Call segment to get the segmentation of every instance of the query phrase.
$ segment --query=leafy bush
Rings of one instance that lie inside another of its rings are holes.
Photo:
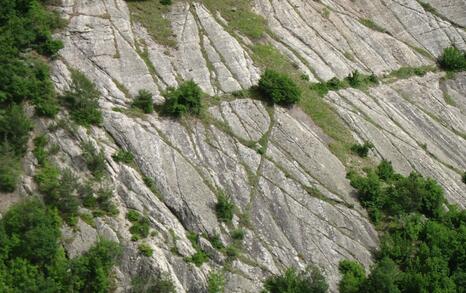
[[[137,108],[141,109],[145,114],[151,113],[154,111],[152,95],[149,91],[145,90],[140,90],[134,101],[132,105]]]
[[[112,156],[113,159],[118,162],[122,162],[128,164],[132,163],[134,158],[131,152],[124,150],[119,150],[118,152],[113,155]]]
[[[463,174],[462,179],[463,183],[465,183],[466,185],[466,170]]]
[[[259,81],[258,86],[259,91],[264,99],[269,102],[276,104],[287,106],[291,105],[299,101],[301,95],[301,91],[291,78],[286,75],[267,69],[262,75]]]
[[[21,106],[13,104],[4,110],[0,110],[0,149],[8,149],[13,151],[16,155],[21,156],[24,154],[27,148],[27,144],[30,130],[32,129],[32,125],[29,119],[24,112]]]
[[[244,229],[239,228],[234,230],[233,230],[231,234],[231,237],[235,240],[240,240],[240,241],[244,239],[246,232]]]
[[[202,249],[200,245],[200,235],[193,232],[188,232],[187,237],[191,242],[192,245],[196,251],[194,254],[189,257],[185,258],[186,261],[194,263],[198,267],[202,265],[203,263],[208,261],[209,255],[204,251]]]
[[[449,47],[444,49],[443,53],[439,58],[438,62],[441,68],[448,71],[459,71],[466,70],[466,52],[461,51],[455,47]]]
[[[105,158],[104,154],[102,150],[98,151],[91,141],[83,143],[81,146],[83,151],[83,157],[89,170],[96,179],[99,180],[102,178],[105,173]]]
[[[2,245],[0,252],[0,287],[3,292],[38,292],[44,290],[52,292],[107,292],[110,287],[110,272],[120,253],[119,247],[116,243],[105,241],[98,242],[87,252],[82,255],[71,260],[66,258],[63,248],[60,243],[60,219],[54,210],[46,207],[38,199],[31,199],[12,206],[0,221],[0,237]]]
[[[163,5],[167,5],[167,6],[172,4],[172,1],[170,0],[160,0],[160,3]]]
[[[448,209],[445,209],[446,202],[443,195],[443,191],[437,183],[431,179],[426,179],[415,172],[406,177],[395,173],[391,165],[387,162],[382,162],[376,170],[367,170],[367,176],[349,174],[352,186],[356,188],[362,205],[367,208],[373,220],[383,232],[380,242],[380,249],[376,255],[376,261],[369,276],[360,283],[360,292],[460,292],[464,288],[466,271],[464,243],[466,239],[466,212],[453,205],[447,205]],[[344,275],[342,281],[351,278]],[[353,272],[348,269],[347,274]],[[356,284],[356,282],[346,284]]]
[[[149,257],[153,255],[153,250],[149,245],[145,243],[141,243],[140,245],[139,243],[138,249],[139,253],[147,257]]]
[[[186,261],[190,262],[194,264],[198,267],[200,267],[203,263],[207,262],[209,258],[208,254],[205,251],[199,250],[189,257],[186,258]]]
[[[221,191],[217,197],[217,202],[215,206],[216,214],[218,219],[223,222],[227,223],[231,223],[234,213],[234,209],[235,207],[231,199],[226,196]]]
[[[165,94],[166,101],[162,108],[162,112],[167,115],[178,117],[183,115],[187,113],[195,115],[199,115],[201,111],[202,107],[201,99],[202,95],[202,92],[198,85],[193,81],[188,81],[183,83],[177,88],[169,88]]]
[[[98,101],[100,97],[100,92],[92,82],[81,72],[75,70],[71,71],[72,83],[69,90],[65,92],[62,98],[66,107],[69,109],[71,117],[75,122],[86,127],[92,125],[98,125],[102,123],[102,114],[99,107]]]
[[[55,166],[48,162],[42,167],[41,167],[35,176],[35,179],[38,184],[39,191],[44,194],[44,199],[48,206],[57,208],[57,209],[64,220],[71,225],[75,223],[78,211],[79,201],[75,193],[77,189],[78,185],[76,177],[70,172],[72,171],[66,169],[61,171]]]
[[[298,272],[292,268],[287,269],[283,275],[270,277],[265,281],[263,293],[324,293],[328,291],[328,285],[325,280],[319,269],[315,267],[310,267],[303,272]]]
[[[15,157],[13,153],[9,152],[0,151],[0,191],[5,192],[13,192],[17,186],[21,172],[20,171],[20,161]]]
[[[33,153],[37,160],[39,165],[42,166],[46,163],[48,157],[48,153],[46,149],[45,149],[48,142],[48,137],[44,134],[38,136],[34,139],[34,143],[35,149],[34,147]]]
[[[148,218],[133,210],[132,210],[128,212],[127,217],[130,222],[132,222],[132,225],[129,230],[132,235],[132,240],[135,241],[145,238],[149,236],[150,228],[150,223]]]
[[[361,288],[362,284],[366,279],[365,271],[361,264],[357,262],[348,260],[342,260],[339,265],[339,270],[342,275],[342,278],[339,284],[339,293],[359,293]]]
[[[73,281],[73,290],[67,292],[109,292],[112,283],[110,277],[111,270],[115,263],[121,255],[121,248],[117,243],[106,240],[100,240],[82,256],[72,260],[70,267],[71,276],[70,277]]]
[[[208,288],[207,292],[210,293],[223,293],[224,291],[224,287],[225,281],[223,276],[221,273],[213,272],[209,274],[208,279]]]
[[[375,146],[371,143],[366,141],[364,144],[355,144],[351,146],[351,150],[356,154],[361,157],[367,157],[369,150],[373,148]]]
[[[217,249],[219,250],[224,248],[224,245],[220,238],[221,237],[217,234],[213,234],[215,235],[209,237],[209,240],[212,246]]]

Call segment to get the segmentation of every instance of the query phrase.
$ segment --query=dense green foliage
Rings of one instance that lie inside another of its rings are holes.
[[[149,257],[153,255],[153,249],[146,243],[142,243],[138,245],[138,249],[139,253],[147,257]]]
[[[149,236],[150,228],[150,224],[149,219],[145,216],[134,210],[130,210],[127,214],[127,218],[132,224],[132,225],[129,230],[132,235],[132,240],[135,241],[145,238]]]
[[[154,111],[152,94],[149,91],[145,90],[140,90],[134,100],[132,106],[141,109],[145,114],[151,113]]]
[[[20,173],[20,164],[19,160],[15,157],[13,152],[2,151],[0,154],[0,191],[5,192],[13,192],[18,184]]]
[[[195,115],[199,115],[201,113],[202,105],[201,99],[202,97],[202,91],[198,85],[193,81],[188,81],[183,83],[177,88],[169,88],[164,94],[166,101],[162,108],[163,113],[170,116],[179,117],[187,113]]]
[[[319,269],[315,267],[308,267],[304,272],[299,272],[292,268],[287,269],[283,275],[269,277],[264,284],[264,288],[263,293],[324,293],[328,291],[328,285],[324,277],[321,273]]]
[[[371,143],[366,141],[362,144],[353,144],[351,147],[352,152],[353,152],[359,156],[362,157],[367,157],[369,150],[373,148],[375,146]]]
[[[350,288],[350,292],[465,292],[466,272],[466,212],[452,205],[447,205],[441,188],[434,180],[424,178],[418,174],[412,173],[406,177],[395,173],[390,163],[384,161],[374,170],[368,170],[365,176],[358,175],[354,173],[349,174],[352,186],[357,189],[359,198],[363,206],[367,208],[372,219],[384,233],[381,239],[380,251],[376,255],[376,262],[367,278],[362,276],[357,264],[347,265],[342,264],[340,268],[343,274],[342,282],[339,288]]]
[[[462,51],[461,51],[455,47],[447,47],[449,48],[445,48],[443,53],[439,58],[438,62],[441,68],[448,71],[459,71],[466,70],[466,52]]]
[[[11,192],[15,190],[20,174],[20,159],[26,150],[27,142],[32,125],[22,109],[21,103],[30,100],[35,107],[35,113],[41,116],[53,117],[58,111],[58,106],[52,82],[50,78],[48,66],[37,53],[49,57],[55,55],[62,46],[62,42],[52,39],[52,30],[61,27],[61,21],[55,13],[48,12],[39,0],[0,0],[0,101],[0,157],[2,161],[0,168],[0,191]]]
[[[466,170],[463,174],[462,179],[463,183],[466,184]]]
[[[120,150],[114,154],[112,156],[113,159],[118,162],[122,162],[128,164],[132,163],[134,158],[134,157],[131,152],[124,150],[120,149],[122,150]]]
[[[96,147],[90,141],[84,143],[81,145],[83,152],[83,157],[89,170],[96,179],[99,180],[104,176],[105,172],[105,158],[104,154],[102,150],[98,151]]]
[[[0,109],[0,157],[1,161],[0,168],[0,191],[8,192],[12,192],[14,191],[19,180],[20,172],[20,163],[19,161],[26,151],[27,147],[27,143],[32,125],[29,119],[24,112],[21,106],[13,103],[4,109]]]
[[[65,92],[62,98],[65,105],[69,110],[72,119],[77,123],[84,126],[97,125],[101,124],[102,120],[102,114],[99,107],[98,101],[100,97],[100,93],[96,86],[81,72],[74,70],[71,72],[72,82],[70,89]]]
[[[291,78],[284,74],[279,73],[269,69],[267,69],[262,75],[259,81],[258,86],[259,91],[264,100],[274,104],[278,104],[284,106],[288,106],[298,102],[301,96],[301,92],[298,86],[294,82]]]
[[[64,220],[69,224],[74,224],[78,213],[79,204],[79,200],[76,193],[78,186],[77,179],[70,170],[60,170],[50,163],[46,163],[43,167],[40,168],[35,177],[35,179],[38,184],[39,191],[44,194],[44,199],[46,204],[57,209]]]
[[[339,269],[342,275],[342,278],[339,285],[339,293],[358,293],[362,283],[366,278],[365,271],[362,265],[354,261],[346,260],[342,260],[339,265]]]
[[[85,254],[72,260],[67,259],[60,243],[60,219],[56,213],[35,199],[26,201],[11,208],[0,221],[0,291],[17,293],[28,292],[107,292],[110,286],[110,271],[120,252],[119,248],[114,242],[103,241],[99,242]]]
[[[230,198],[226,196],[223,192],[220,192],[217,197],[217,202],[215,206],[216,214],[218,219],[223,222],[227,223],[231,223],[234,213],[234,208],[235,208],[234,204]]]
[[[172,0],[160,0],[160,3],[163,5],[171,5],[172,4]]]

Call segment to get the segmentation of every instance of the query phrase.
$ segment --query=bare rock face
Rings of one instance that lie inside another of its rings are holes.
[[[367,93],[352,89],[331,93],[327,97],[351,128],[358,139],[371,141],[375,144],[376,155],[393,162],[395,169],[407,173],[416,170],[437,180],[445,188],[447,199],[465,208],[465,187],[460,178],[463,170],[466,169],[466,141],[464,137],[466,117],[463,110],[448,104],[445,100],[444,93],[440,90],[441,76],[437,74],[428,74],[423,77],[417,77],[374,88]],[[449,81],[453,88],[464,85],[464,80],[458,77],[458,81]]]
[[[218,95],[248,88],[258,83],[261,69],[254,63],[253,42],[231,30],[219,12],[209,11],[201,2],[176,1],[168,15],[177,45],[170,47],[156,43],[141,24],[132,21],[125,0],[66,0],[59,9],[70,24],[59,36],[66,45],[53,65],[53,78],[58,92],[67,89],[71,81],[72,70],[80,70],[94,82],[102,93],[100,102],[104,116],[103,127],[79,128],[73,132],[62,130],[50,133],[51,142],[59,145],[62,155],[57,159],[60,166],[69,168],[83,180],[89,175],[81,158],[81,142],[91,142],[104,151],[108,176],[105,182],[111,189],[119,211],[118,216],[97,218],[93,226],[80,221],[78,231],[64,230],[67,252],[72,256],[79,255],[101,236],[119,242],[124,248],[124,258],[115,271],[119,292],[130,292],[132,278],[139,275],[156,275],[162,272],[170,276],[179,292],[205,292],[209,274],[225,267],[226,292],[260,292],[263,280],[292,266],[302,268],[313,263],[322,268],[332,291],[336,291],[339,278],[338,264],[341,259],[356,259],[368,268],[378,244],[378,237],[365,212],[359,205],[345,176],[348,170],[329,149],[330,138],[298,107],[286,109],[251,99],[223,100],[206,110],[208,119],[188,118],[177,120],[161,117],[157,114],[137,115],[126,110],[139,89],[152,91],[157,104],[163,103],[162,91],[192,78],[208,95]],[[269,29],[260,41],[275,47],[312,81],[343,78],[355,70],[382,75],[405,66],[415,67],[435,64],[427,55],[438,56],[445,47],[452,44],[465,49],[464,16],[464,1],[426,1],[439,11],[435,14],[428,12],[415,0],[333,0],[317,1],[295,0],[254,0],[254,10],[265,18]],[[416,171],[436,179],[445,189],[449,201],[466,208],[466,189],[459,176],[466,168],[466,76],[463,72],[450,79],[442,79],[443,73],[430,73],[424,76],[384,83],[364,91],[349,89],[329,93],[325,98],[346,124],[357,141],[369,140],[376,146],[371,154],[374,160],[387,159],[402,173]],[[138,253],[138,242],[131,241],[127,210],[136,210],[147,216],[154,234],[143,241],[155,250],[151,258]],[[208,238],[218,236],[226,246],[233,243],[232,230],[242,228],[245,233],[238,257],[232,260],[213,247]],[[215,208],[220,193],[229,196],[237,208],[232,222],[229,226],[218,220]],[[212,253],[211,260],[198,267],[186,260],[197,251],[188,238],[189,231],[199,234],[201,248]],[[130,151],[136,159],[131,166],[115,162],[111,155],[121,148]],[[361,24],[361,19],[372,19],[387,32],[382,32]],[[156,183],[150,189],[146,184],[149,179]],[[33,183],[22,188],[33,192]]]

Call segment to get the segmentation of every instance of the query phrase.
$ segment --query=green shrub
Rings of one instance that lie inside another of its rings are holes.
[[[167,5],[167,6],[172,4],[172,1],[170,0],[160,0],[160,3],[163,5]]]
[[[344,260],[339,263],[339,270],[342,275],[342,279],[340,280],[339,287],[339,293],[359,293],[361,288],[362,284],[366,279],[365,271],[361,264],[355,261]]]
[[[127,217],[130,222],[132,222],[132,225],[129,230],[132,235],[132,240],[135,241],[146,238],[149,236],[150,228],[150,224],[149,219],[145,216],[134,210],[130,210],[127,214]]]
[[[111,279],[110,277],[112,268],[121,255],[122,249],[117,243],[106,240],[100,240],[88,251],[80,257],[73,259],[70,266],[70,277],[73,281],[74,287],[67,292],[109,292],[112,285]]]
[[[397,267],[395,263],[389,258],[383,258],[382,260],[378,261],[372,269],[371,273],[362,285],[362,292],[379,292],[396,293],[401,292],[398,287],[397,284],[400,275]]]
[[[151,257],[153,254],[153,250],[149,245],[145,243],[141,243],[140,245],[139,243],[138,249],[139,253],[147,257]]]
[[[13,192],[16,188],[21,174],[20,167],[20,163],[19,159],[15,157],[13,153],[9,152],[4,153],[3,151],[0,151],[0,191],[5,192]]]
[[[359,71],[355,70],[346,78],[349,83],[351,87],[358,88],[360,87],[363,82],[361,74],[360,75]]]
[[[366,141],[364,144],[354,144],[351,146],[351,150],[356,154],[361,157],[367,157],[368,155],[369,150],[373,148],[375,146],[371,143]]]
[[[336,91],[340,89],[345,88],[345,87],[344,83],[337,78],[338,77],[333,77],[333,78],[327,81],[326,83],[326,87],[330,90]]]
[[[113,216],[118,214],[118,210],[116,206],[112,201],[113,193],[111,189],[100,188],[96,193],[97,197],[96,198],[96,207],[98,207],[99,211],[104,214],[109,216]]]
[[[259,81],[258,86],[259,91],[264,99],[269,102],[276,104],[287,106],[291,105],[299,101],[301,95],[301,91],[291,78],[286,75],[267,69],[262,75]]]
[[[466,70],[466,52],[461,51],[455,47],[449,47],[444,49],[443,53],[439,58],[438,62],[441,68],[448,71],[459,71]]]
[[[133,102],[132,106],[141,109],[145,114],[151,113],[154,111],[152,94],[149,91],[145,90],[139,90],[138,94]]]
[[[87,167],[93,176],[98,180],[99,180],[104,176],[105,172],[105,158],[104,154],[102,150],[98,151],[94,145],[90,141],[81,144],[82,151],[83,157],[86,163]]]
[[[198,267],[200,267],[203,263],[207,262],[209,258],[208,254],[205,251],[199,250],[194,253],[194,254],[187,258],[186,257],[186,261],[190,262],[194,264]]]
[[[389,162],[382,162],[376,170],[367,170],[367,175],[363,176],[353,173],[349,175],[352,186],[356,188],[361,204],[368,209],[372,220],[376,222],[383,233],[380,242],[380,249],[376,255],[376,261],[369,276],[361,283],[359,292],[460,292],[464,286],[466,271],[463,260],[466,259],[466,252],[463,244],[466,238],[466,212],[453,205],[448,205],[445,210],[446,201],[443,195],[443,191],[437,183],[431,179],[426,179],[415,172],[406,177],[395,173]]]
[[[198,85],[193,81],[188,81],[183,83],[177,88],[169,88],[164,94],[166,101],[162,108],[163,113],[170,116],[179,117],[187,113],[195,115],[199,115],[201,113],[202,105],[201,99],[202,97],[202,92]]]
[[[113,242],[101,241],[96,244],[88,251],[82,255],[71,260],[67,258],[61,245],[60,219],[54,210],[46,207],[37,199],[29,199],[10,208],[0,220],[0,237],[2,245],[0,252],[0,271],[2,292],[38,292],[44,289],[51,292],[107,292],[110,287],[111,270],[120,253],[119,246]]]
[[[72,82],[69,90],[65,92],[62,98],[66,107],[69,109],[71,117],[75,122],[86,127],[92,125],[100,125],[102,122],[102,114],[98,102],[100,97],[100,93],[96,86],[81,72],[74,70],[71,72]]]
[[[233,259],[237,258],[240,253],[239,249],[236,245],[232,244],[230,244],[225,248],[225,252],[227,256],[230,261]]]
[[[208,277],[208,281],[207,292],[210,293],[223,293],[224,291],[224,287],[225,281],[223,276],[221,273],[213,272],[211,273],[210,273]]]
[[[6,149],[3,151],[12,150],[16,155],[21,156],[26,152],[29,135],[30,130],[32,129],[32,125],[29,119],[24,112],[21,106],[14,104],[3,110],[0,110],[0,149]]]
[[[221,237],[217,234],[213,234],[215,235],[209,237],[209,240],[212,246],[218,250],[220,250],[224,248],[224,245],[220,238]]]
[[[46,145],[48,144],[48,137],[44,134],[35,137],[34,139],[34,143],[35,149],[34,147],[33,153],[37,160],[39,165],[42,166],[46,163],[48,157],[48,153],[46,149]]]
[[[466,185],[466,170],[463,174],[462,179],[463,183],[465,183]]]
[[[132,163],[134,158],[131,152],[124,150],[120,150],[111,157],[117,162],[122,162],[128,164]]]
[[[217,202],[215,206],[216,214],[218,219],[223,222],[227,223],[231,223],[234,213],[234,209],[235,207],[231,199],[226,196],[221,191],[217,197]]]
[[[239,228],[234,230],[233,230],[231,234],[231,237],[235,240],[239,240],[239,241],[243,240],[246,234],[246,231],[243,229]]]
[[[319,269],[315,267],[309,267],[306,271],[302,272],[298,272],[292,268],[287,269],[283,275],[278,276],[274,276],[267,278],[264,284],[264,293],[324,293],[328,291],[328,285],[325,280]]]
[[[75,223],[78,212],[79,201],[75,193],[78,187],[77,178],[68,169],[60,170],[55,166],[48,162],[44,166],[40,168],[34,178],[38,185],[39,191],[44,194],[44,199],[46,204],[57,209],[62,217],[68,224],[72,225]]]

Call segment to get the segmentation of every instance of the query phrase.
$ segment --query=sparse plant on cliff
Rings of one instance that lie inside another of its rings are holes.
[[[441,68],[448,71],[459,71],[466,70],[466,52],[463,52],[455,47],[447,47],[449,48],[445,48],[443,53],[439,58],[438,62]]]

